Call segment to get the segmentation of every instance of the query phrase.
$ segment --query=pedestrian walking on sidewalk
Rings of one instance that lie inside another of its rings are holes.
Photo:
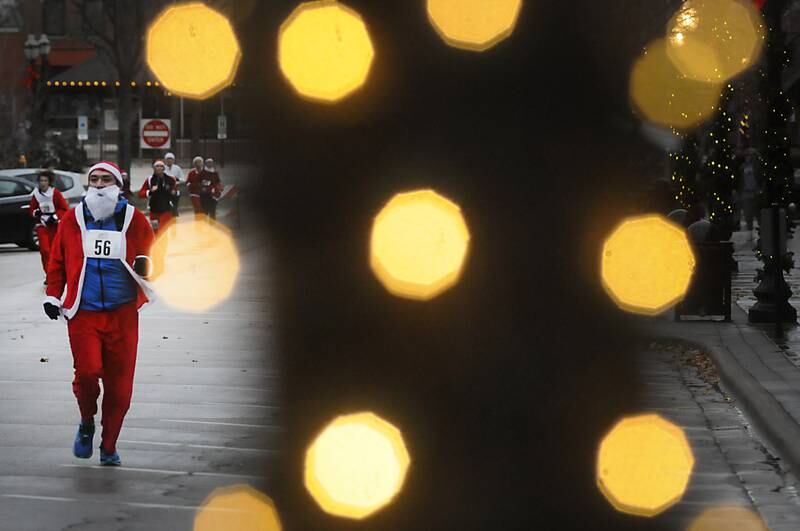
[[[177,182],[175,178],[165,173],[165,163],[158,159],[153,165],[154,173],[144,181],[140,189],[139,194],[140,198],[148,198],[149,214],[151,221],[157,234],[163,228],[168,225],[174,216],[175,203],[177,200]]]
[[[29,212],[37,224],[35,229],[38,237],[40,255],[44,272],[46,276],[51,244],[55,238],[59,222],[69,210],[69,205],[60,191],[53,186],[55,175],[51,170],[42,170],[38,176],[38,186],[34,188],[29,206]]]
[[[175,154],[169,152],[164,155],[165,169],[165,173],[175,178],[177,185],[177,193],[175,198],[173,214],[177,217],[179,215],[178,210],[181,194],[180,187],[184,182],[184,175],[181,167],[175,163]]]
[[[753,148],[748,148],[745,153],[745,159],[740,168],[741,180],[739,198],[740,196],[740,204],[748,231],[752,231],[754,227],[754,218],[756,214],[758,194],[761,188],[761,173],[760,158],[757,150]]]
[[[50,319],[66,318],[69,339],[74,361],[73,389],[82,418],[72,447],[75,457],[90,458],[93,452],[94,421],[100,389],[99,380],[103,382],[102,429],[100,448],[100,465],[121,465],[116,445],[124,417],[130,406],[138,342],[138,311],[148,300],[150,291],[145,279],[151,271],[149,251],[154,239],[153,231],[145,216],[119,195],[123,183],[120,169],[111,162],[101,162],[91,167],[88,173],[88,191],[82,202],[64,216],[52,247],[47,274],[47,286],[44,310]]]
[[[196,217],[206,216],[212,219],[216,219],[216,209],[217,203],[222,192],[222,185],[218,174],[214,168],[213,159],[207,159],[203,161],[202,157],[197,156],[193,161],[194,167],[187,178],[187,184]]]

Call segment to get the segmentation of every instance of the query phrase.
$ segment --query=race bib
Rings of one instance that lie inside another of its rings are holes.
[[[39,210],[44,214],[51,214],[55,212],[55,210],[54,203],[50,202],[44,202],[39,204]]]
[[[87,258],[120,259],[125,259],[125,251],[122,244],[122,233],[117,231],[93,230],[88,230],[85,235],[84,240],[84,253]]]

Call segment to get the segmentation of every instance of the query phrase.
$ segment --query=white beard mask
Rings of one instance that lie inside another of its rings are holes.
[[[113,215],[117,204],[120,190],[117,184],[112,186],[107,186],[101,189],[99,188],[89,187],[85,197],[85,201],[93,218],[98,221],[107,219]]]

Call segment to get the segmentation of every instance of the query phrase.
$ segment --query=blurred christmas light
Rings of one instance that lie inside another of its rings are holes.
[[[629,312],[650,315],[659,314],[683,298],[691,280],[695,264],[694,255],[684,230],[659,215],[647,215],[626,219],[604,243],[601,262],[601,274],[603,285],[609,295],[620,308]]]
[[[730,506],[728,507],[718,507],[705,510],[701,515],[692,522],[686,531],[768,531],[767,527],[761,519],[761,518],[745,507]]]
[[[719,83],[725,82],[756,63],[765,43],[765,31],[761,15],[750,0],[686,0],[670,20],[667,33],[669,43],[667,54],[680,72],[692,80]]]
[[[165,9],[149,27],[146,37],[146,62],[161,84],[174,94],[188,98],[203,99],[210,97],[231,84],[236,74],[241,57],[241,52],[234,30],[226,17],[200,2],[176,4]]]
[[[154,267],[152,285],[161,300],[173,308],[191,312],[203,312],[226,299],[232,291],[238,276],[240,265],[238,253],[231,234],[227,228],[212,221],[203,219],[177,223],[161,228],[151,251]]]
[[[335,102],[347,96],[364,84],[368,76],[374,56],[374,50],[367,28],[360,15],[352,9],[334,0],[319,0],[301,3],[282,24],[279,31],[278,50],[278,60],[282,73],[300,95],[315,100],[326,102]]]
[[[427,11],[430,22],[445,42],[453,47],[475,51],[482,51],[492,47],[509,36],[513,32],[522,4],[522,0],[427,0]]]
[[[458,280],[462,271],[469,245],[470,235],[460,208],[454,203],[431,190],[420,190],[395,195],[383,208],[374,220],[370,243],[370,264],[374,273],[390,293],[401,297],[423,300],[431,299],[454,285]]]
[[[665,40],[660,39],[650,43],[645,51],[635,64],[631,73],[629,87],[631,100],[635,108],[650,122],[684,131],[693,128],[713,115],[717,108],[721,93],[721,85],[692,80],[680,73],[667,56]]]
[[[216,489],[207,497],[195,517],[193,531],[225,531],[233,529],[240,531],[281,531],[282,527],[277,511],[272,500],[258,491],[247,485],[235,485]]]
[[[326,426],[309,447],[306,454],[304,475],[306,488],[324,511],[335,515],[356,519],[365,518],[391,502],[401,489],[410,463],[410,459],[401,432],[394,426],[372,413],[364,412],[337,417]]]
[[[607,499],[618,511],[639,516],[652,517],[662,512],[679,501],[687,488],[694,464],[694,459],[691,448],[681,428],[654,414],[648,414],[622,419],[603,439],[599,447],[596,470],[598,487]]]

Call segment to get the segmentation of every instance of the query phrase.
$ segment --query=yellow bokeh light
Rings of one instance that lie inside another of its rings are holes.
[[[215,94],[233,82],[241,57],[240,47],[231,24],[225,16],[203,4],[195,2],[178,4],[165,9],[149,27],[146,38],[146,62],[159,81],[173,93],[187,98],[204,99]]]
[[[334,0],[319,0],[300,4],[280,27],[278,43],[278,58],[281,71],[300,96],[323,102],[335,102],[347,96],[364,84],[368,76],[374,56],[374,50],[367,27],[358,12]]]
[[[765,33],[761,15],[750,0],[687,0],[669,21],[667,31],[669,44],[667,54],[679,71],[692,80],[719,83],[725,82],[751,66],[757,61],[765,42]]]
[[[648,121],[664,126],[684,130],[694,127],[706,120],[716,112],[721,95],[721,85],[714,83],[697,81],[688,78],[677,69],[667,55],[667,44],[663,38],[650,43],[647,49],[634,65],[631,73],[629,87],[631,100],[634,106]]]
[[[282,527],[277,511],[272,500],[258,491],[247,485],[236,485],[216,489],[207,497],[195,517],[193,531],[225,531],[229,530],[246,531],[281,531]]]
[[[694,464],[694,459],[691,448],[682,430],[654,413],[622,419],[603,439],[598,452],[596,473],[598,487],[611,504],[620,512],[649,517],[657,515],[679,501],[687,488]]]
[[[426,300],[433,298],[454,285],[460,277],[469,247],[470,235],[460,208],[454,203],[431,190],[420,190],[395,195],[383,208],[374,220],[370,243],[370,264],[374,273],[388,291],[395,295],[411,299]]]
[[[604,288],[620,308],[630,312],[651,315],[659,314],[682,299],[688,288],[695,266],[694,255],[684,229],[657,215],[646,215],[625,220],[604,243],[601,262],[601,275]]]
[[[238,253],[232,237],[227,228],[212,221],[202,219],[185,222],[175,223],[161,229],[151,250],[154,267],[152,285],[161,300],[173,308],[193,312],[204,311],[226,299],[232,291],[238,276],[240,265]]]
[[[767,527],[761,518],[746,508],[737,506],[729,506],[727,507],[718,507],[705,510],[699,517],[692,522],[686,531],[768,531]]]
[[[324,511],[334,515],[356,519],[365,518],[391,502],[403,486],[410,460],[401,432],[391,424],[372,413],[365,412],[339,416],[328,424],[316,438],[306,452],[304,476],[306,488]]]
[[[427,0],[427,11],[430,22],[445,42],[453,47],[476,51],[482,51],[492,47],[509,36],[513,32],[522,4],[522,0]]]

